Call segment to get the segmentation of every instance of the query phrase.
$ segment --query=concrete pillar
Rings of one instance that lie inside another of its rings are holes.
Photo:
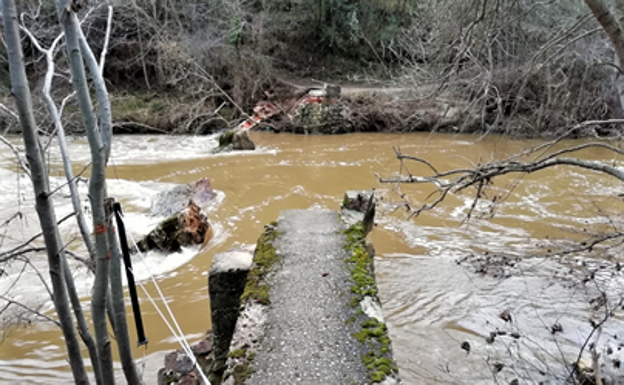
[[[243,293],[247,280],[247,276],[252,264],[253,255],[250,250],[235,250],[215,255],[208,277],[208,284],[212,319],[213,337],[213,360],[210,370],[210,380],[213,385],[220,385],[230,345],[239,313],[240,298]]]

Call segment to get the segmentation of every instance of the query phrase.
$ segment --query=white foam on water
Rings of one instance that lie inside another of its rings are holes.
[[[0,292],[13,299],[45,312],[52,309],[52,304],[45,286],[50,284],[45,252],[30,254],[29,264],[15,262],[4,266],[4,273],[0,278]],[[124,222],[129,238],[137,241],[147,234],[165,218],[148,215],[153,195],[174,186],[170,184],[151,182],[138,182],[120,179],[111,179],[107,181],[109,195],[115,197],[121,202],[124,209]],[[2,240],[2,249],[7,250],[40,232],[34,206],[31,183],[27,178],[0,167],[0,199],[6,202],[16,201],[16,196],[24,195],[20,200],[20,207],[16,204],[3,205],[0,220],[5,219],[19,209],[26,219],[11,225],[10,240]],[[200,246],[182,248],[182,252],[170,254],[152,251],[145,254],[145,261],[138,259],[137,255],[133,256],[135,275],[137,280],[148,280],[150,272],[158,278],[169,277],[175,274],[175,270],[190,262],[200,252]],[[50,177],[51,189],[59,189],[53,197],[57,220],[73,212],[73,207],[69,198],[69,190],[63,177]],[[58,226],[64,240],[70,248],[87,260],[87,253],[79,238],[80,234],[75,218],[70,218]],[[86,297],[90,296],[93,277],[80,263],[70,259],[70,265],[74,274],[79,295]],[[78,188],[81,195],[81,205],[85,209],[85,219],[90,232],[93,226],[89,208],[87,183],[79,183]],[[214,237],[209,247],[221,244],[228,238],[223,226],[212,222]],[[208,212],[216,210],[226,197],[223,192],[216,191],[215,199],[204,209]],[[32,244],[37,247],[43,246],[43,240],[39,239]],[[124,286],[126,280],[124,273]]]
[[[192,334],[188,334],[183,337],[187,341],[194,341],[202,339],[205,335],[201,333],[196,333]],[[177,344],[178,342],[178,338],[174,336],[170,336],[161,340],[160,342],[163,343]]]
[[[110,162],[115,165],[136,164],[147,164],[160,163],[175,160],[182,160],[200,158],[208,156],[211,149],[218,147],[218,134],[205,136],[178,136],[128,135],[117,135],[114,140],[111,153]],[[68,142],[70,155],[73,162],[87,164],[91,161],[89,146],[85,138],[69,138]],[[53,163],[61,164],[61,158],[56,139],[50,147],[50,158]]]
[[[181,252],[168,254],[156,251],[150,251],[140,256],[133,256],[133,270],[136,281],[150,280],[150,274],[156,278],[161,278],[166,275],[171,276],[171,272],[189,262],[197,255],[200,247],[182,247]]]
[[[214,134],[203,136],[179,135],[115,135],[109,163],[116,166],[132,164],[136,165],[161,163],[174,161],[195,159],[211,157],[218,157],[275,154],[279,153],[276,149],[260,146],[253,151],[241,151],[213,154],[212,151],[218,147],[218,140],[219,134]],[[85,138],[68,138],[69,151],[73,163],[87,165],[91,160],[89,147]],[[55,139],[50,146],[50,161],[55,164],[62,164],[61,156]]]

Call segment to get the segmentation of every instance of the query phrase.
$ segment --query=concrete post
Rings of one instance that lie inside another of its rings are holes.
[[[251,267],[253,256],[251,252],[246,250],[235,250],[215,255],[209,272],[208,283],[211,309],[213,333],[213,360],[210,370],[209,379],[213,385],[219,385],[221,382],[230,345],[239,313],[240,298],[245,288],[248,273]]]

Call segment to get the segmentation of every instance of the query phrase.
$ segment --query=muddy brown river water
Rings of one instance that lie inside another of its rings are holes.
[[[152,296],[157,294],[147,271],[156,278],[181,327],[190,340],[197,339],[211,326],[206,272],[215,253],[255,243],[265,224],[275,220],[281,210],[317,206],[338,209],[345,190],[377,188],[383,199],[371,239],[377,251],[376,272],[385,314],[404,384],[439,384],[507,383],[516,378],[523,383],[561,383],[567,375],[566,363],[574,360],[590,331],[588,289],[558,275],[585,263],[577,259],[587,255],[577,253],[559,263],[547,258],[528,258],[511,267],[503,279],[475,273],[474,268],[456,261],[479,252],[521,254],[543,253],[542,245],[559,240],[582,240],[588,231],[611,227],[609,214],[623,211],[621,182],[597,174],[570,168],[552,169],[524,177],[507,200],[497,206],[495,218],[480,218],[461,224],[470,206],[469,195],[451,196],[445,203],[415,219],[408,219],[398,193],[389,185],[379,185],[375,173],[389,177],[400,169],[393,152],[393,145],[428,159],[440,169],[462,167],[507,156],[537,143],[492,136],[478,142],[474,136],[430,134],[356,134],[341,136],[300,136],[251,133],[259,149],[253,153],[210,155],[209,150],[217,145],[215,137],[117,136],[109,173],[109,192],[125,204],[128,226],[136,239],[160,220],[149,216],[150,197],[174,184],[191,182],[206,176],[218,192],[215,202],[206,208],[216,236],[204,250],[186,249],[181,253],[169,255],[148,254],[145,261],[134,260],[137,273]],[[35,322],[27,326],[6,329],[0,349],[0,384],[63,383],[71,379],[59,330],[49,324]],[[0,249],[7,249],[37,232],[28,181],[18,174],[10,151],[0,146],[0,223],[20,209],[25,218],[3,228]],[[149,346],[133,350],[149,384],[153,383],[164,353],[179,346],[144,295],[141,300]],[[30,267],[14,285],[23,265],[13,264],[0,276],[0,293],[51,313],[45,290]],[[70,145],[76,173],[88,162],[88,147],[83,139],[73,139]],[[403,190],[414,205],[423,203],[433,190],[431,186],[405,186]],[[580,157],[622,165],[623,159],[600,149],[579,153]],[[617,315],[604,328],[602,341],[613,341],[622,325]],[[76,265],[77,280],[87,305],[91,278]],[[610,293],[616,293],[622,282],[615,272],[598,281]],[[55,183],[61,184],[59,155],[53,149],[49,160]],[[75,237],[76,227],[70,220],[62,226],[66,242]],[[619,253],[611,252],[592,259],[597,264],[615,262]],[[58,197],[59,216],[70,211],[67,200]],[[43,256],[34,255],[33,264],[46,274]],[[496,184],[500,191],[515,184],[511,177]],[[509,310],[514,322],[506,322],[499,317],[502,310]],[[485,341],[492,331],[502,332],[492,344]],[[424,166],[412,165],[412,174],[428,172]],[[559,323],[563,330],[552,335],[552,325]],[[464,342],[471,344],[469,354],[459,346]],[[15,314],[4,315],[5,324]],[[80,251],[77,241],[69,245]],[[476,208],[487,212],[486,204]]]

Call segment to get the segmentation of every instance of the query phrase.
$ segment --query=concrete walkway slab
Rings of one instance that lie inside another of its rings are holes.
[[[380,312],[371,312],[370,308],[379,308],[371,265],[353,262],[356,257],[372,261],[363,240],[351,234],[337,212],[326,210],[312,209],[308,210],[293,210],[282,212],[275,227],[269,228],[261,240],[270,240],[270,245],[259,242],[254,259],[254,268],[250,271],[241,314],[238,319],[228,359],[225,384],[324,384],[362,384],[377,383],[398,384],[396,367],[391,358],[391,347]],[[269,266],[259,255],[259,248],[263,254],[273,246],[276,258]],[[267,296],[247,293],[252,289],[259,293],[266,291]]]

